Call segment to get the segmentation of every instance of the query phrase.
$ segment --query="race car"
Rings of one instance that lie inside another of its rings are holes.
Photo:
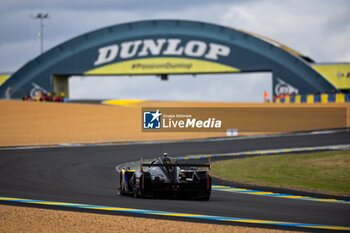
[[[161,196],[179,198],[192,198],[200,200],[210,200],[211,189],[210,160],[208,164],[185,164],[179,163],[173,158],[168,157],[165,152],[164,155],[154,159],[151,163],[145,164],[141,158],[140,166],[140,170],[132,170],[124,167],[120,172],[119,177],[119,190],[121,195],[133,195],[135,198],[140,197],[152,197]]]

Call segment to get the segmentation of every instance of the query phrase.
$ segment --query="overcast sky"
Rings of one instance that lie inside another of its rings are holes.
[[[295,0],[291,1],[273,0],[232,1],[218,0],[214,1],[204,0],[178,0],[174,1],[158,0],[147,1],[141,0],[44,0],[0,0],[0,73],[7,72],[14,72],[30,60],[39,55],[40,51],[39,30],[39,21],[29,18],[39,12],[49,13],[50,19],[46,20],[44,32],[46,50],[78,35],[107,26],[139,20],[158,19],[184,19],[201,21],[228,26],[253,32],[269,37],[294,49],[312,58],[317,62],[350,62],[350,0]],[[189,76],[170,76],[169,81],[163,83],[155,77],[132,77],[112,78],[106,77],[84,78],[70,78],[70,95],[74,98],[130,98],[153,99],[188,100],[239,101],[261,101],[263,91],[268,90],[271,94],[271,74],[229,74],[231,75]],[[186,88],[182,87],[186,81]]]

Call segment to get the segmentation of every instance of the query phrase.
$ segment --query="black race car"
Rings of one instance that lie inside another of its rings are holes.
[[[125,195],[132,195],[135,197],[149,197],[162,196],[180,198],[187,198],[189,197],[201,200],[209,200],[211,192],[210,160],[208,164],[187,164],[177,163],[175,159],[168,157],[165,152],[164,155],[154,159],[151,163],[145,164],[141,158],[140,166],[140,170],[133,170],[124,168],[120,171],[119,186],[120,194]]]

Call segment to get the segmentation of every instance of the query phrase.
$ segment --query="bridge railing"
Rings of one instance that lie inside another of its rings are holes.
[[[278,96],[274,97],[273,102],[276,103],[342,103],[349,102],[350,104],[350,93],[340,93],[330,94],[325,93],[321,94],[317,94],[299,95],[292,95]]]

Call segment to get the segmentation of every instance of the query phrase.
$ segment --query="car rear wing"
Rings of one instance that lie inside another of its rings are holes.
[[[209,167],[212,165],[208,164],[186,164],[188,163],[184,164],[153,164],[143,163],[142,166],[157,167],[162,166],[166,166],[183,167]]]
[[[209,157],[208,164],[200,164],[184,163],[180,163],[166,164],[167,165],[166,166],[180,167],[209,167],[207,168],[211,169],[211,160]],[[143,159],[141,157],[140,165],[141,163],[141,170],[143,166],[154,167],[156,167],[165,166],[165,165],[165,164],[160,164],[147,163],[143,163]]]

